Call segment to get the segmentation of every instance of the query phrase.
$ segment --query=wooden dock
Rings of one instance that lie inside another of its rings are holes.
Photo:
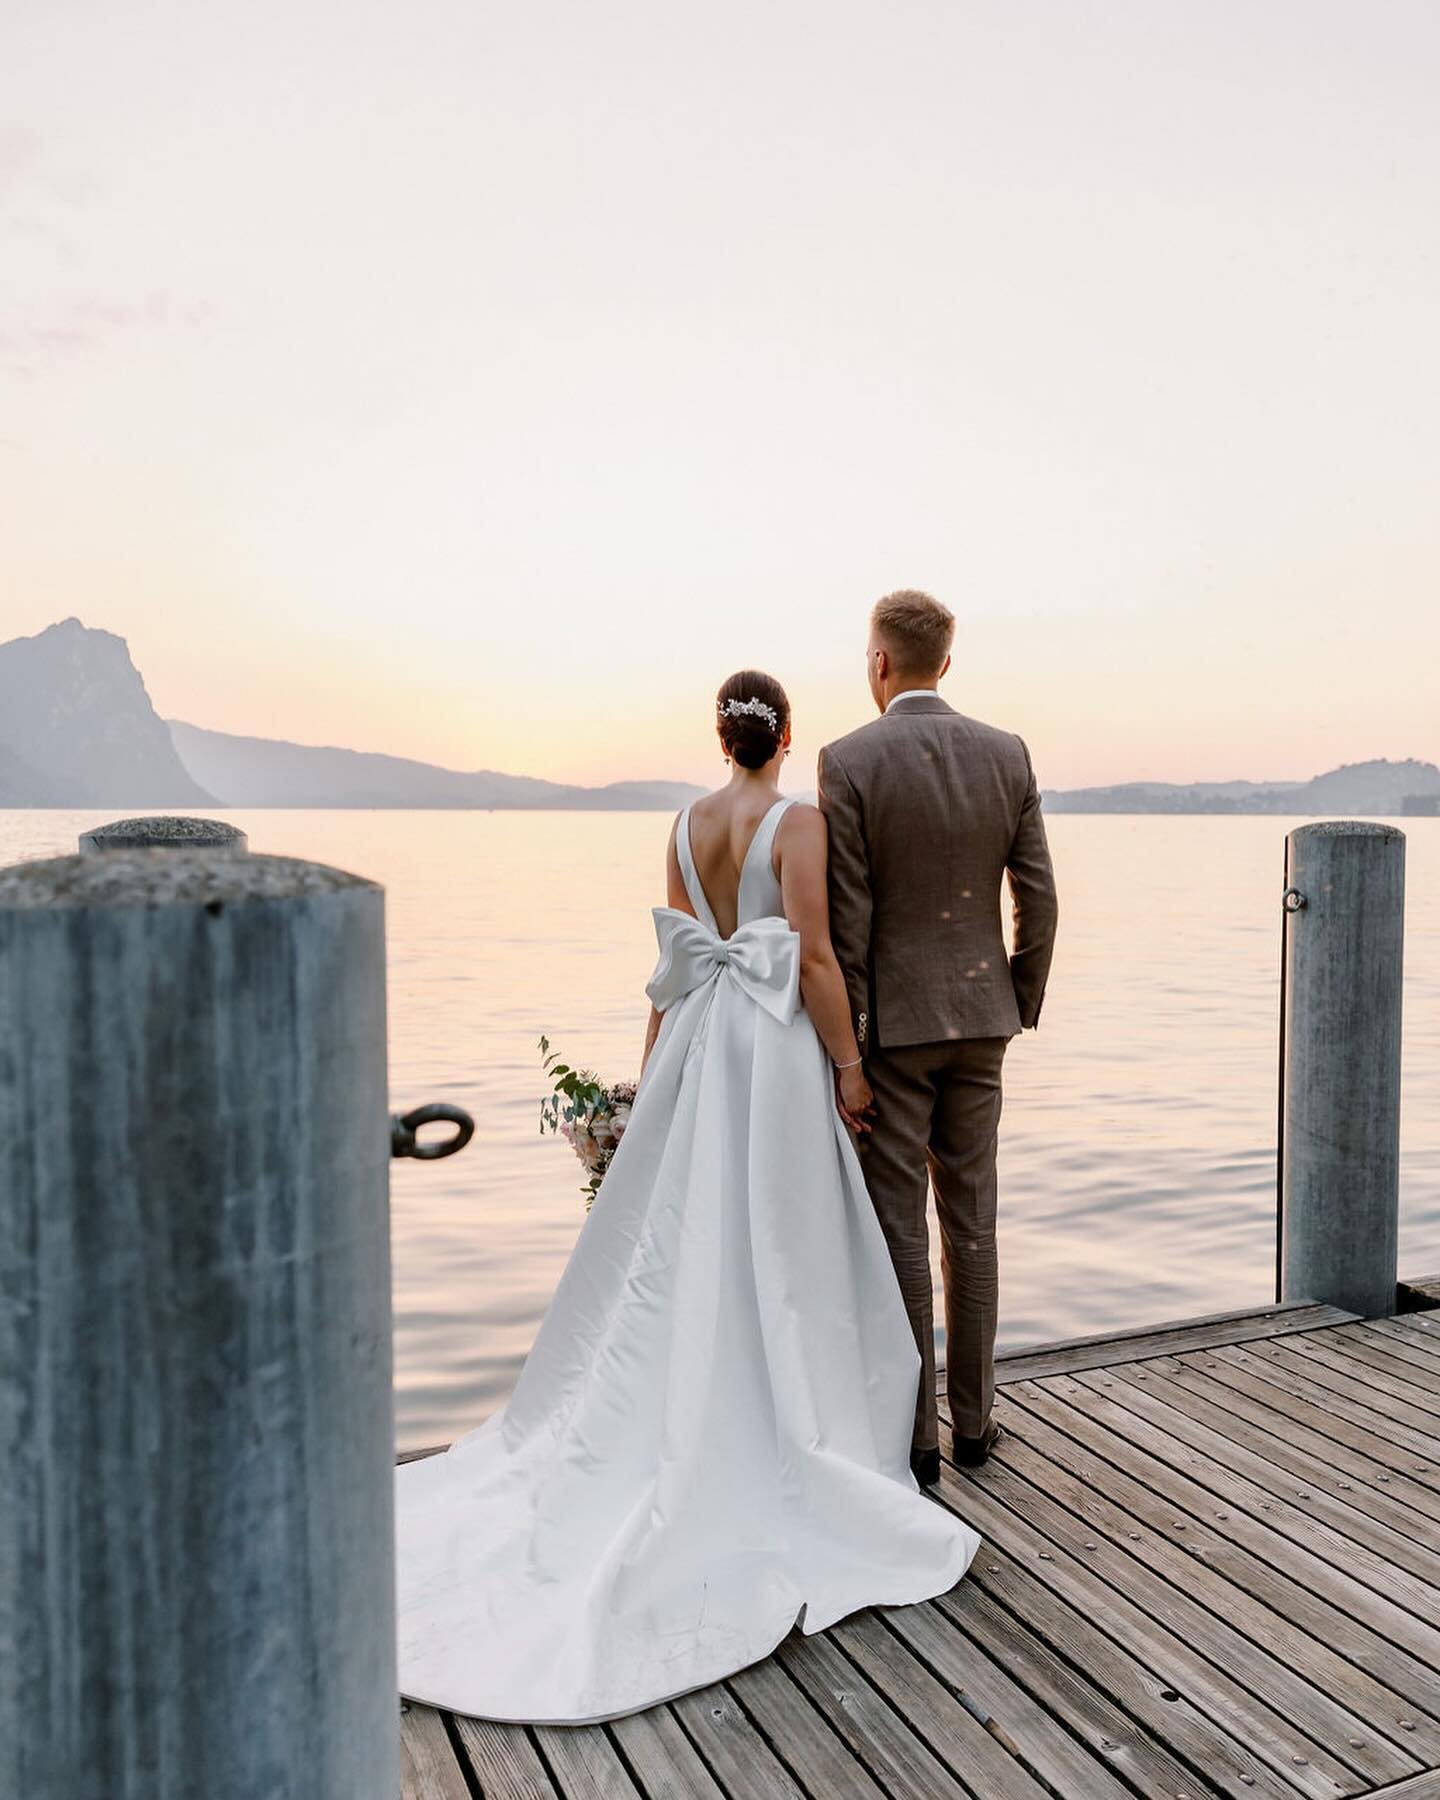
[[[937,1496],[984,1535],[973,1569],[953,1592],[922,1606],[866,1612],[813,1639],[793,1635],[771,1659],[716,1686],[603,1728],[505,1728],[412,1705],[403,1715],[404,1800],[1099,1800],[1383,1796],[1388,1800],[1440,1800],[1440,1310],[1367,1323],[1327,1306],[1275,1307],[1043,1348],[1002,1359],[997,1413],[1006,1433],[991,1463],[972,1475],[947,1466]],[[1440,1303],[1440,1281],[1409,1284],[1411,1304]]]

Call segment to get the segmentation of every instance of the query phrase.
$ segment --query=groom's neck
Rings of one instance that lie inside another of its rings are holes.
[[[908,680],[891,685],[887,682],[882,701],[882,711],[887,710],[890,705],[903,694],[912,693],[938,694],[938,678],[927,681],[921,680]]]

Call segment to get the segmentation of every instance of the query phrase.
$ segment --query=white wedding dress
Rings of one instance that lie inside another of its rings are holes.
[[[466,1714],[510,1721],[580,1723],[626,1714],[726,1676],[766,1656],[797,1624],[813,1634],[865,1605],[916,1602],[949,1589],[964,1573],[980,1541],[971,1529],[918,1491],[908,1463],[919,1361],[898,1286],[852,1145],[835,1108],[830,1062],[798,1000],[799,940],[785,922],[771,856],[782,800],[759,826],[741,873],[736,932],[722,940],[690,855],[687,812],[680,819],[677,850],[694,917],[666,907],[654,913],[662,954],[648,992],[665,1017],[631,1119],[508,1405],[445,1453],[397,1468],[399,1659],[403,1694]]]

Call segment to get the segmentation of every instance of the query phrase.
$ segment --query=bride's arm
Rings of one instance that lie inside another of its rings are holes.
[[[682,872],[679,865],[676,838],[679,821],[678,815],[672,827],[667,847],[666,866],[667,904],[672,908],[693,914],[693,909],[686,891]],[[642,1080],[659,1032],[663,1016],[652,1004],[646,1030],[640,1072]]]
[[[661,1026],[663,1015],[652,1004],[647,1025],[640,1069],[640,1078],[642,1081]]]
[[[803,1004],[838,1073],[840,1111],[854,1130],[869,1130],[865,1118],[874,1100],[864,1076],[845,983],[831,942],[827,882],[828,841],[826,821],[815,807],[798,803],[787,810],[777,834],[778,869],[787,921],[800,938],[800,987]]]

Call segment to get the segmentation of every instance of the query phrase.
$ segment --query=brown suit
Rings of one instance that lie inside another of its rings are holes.
[[[1058,908],[1034,771],[1022,739],[958,714],[934,693],[902,697],[884,716],[821,750],[818,798],[829,823],[831,927],[876,1102],[875,1129],[860,1142],[867,1183],[886,1236],[923,1360],[914,1447],[927,1450],[938,1443],[927,1209],[927,1168],[936,1192],[947,1327],[947,1381],[954,1428],[978,1437],[991,1413],[997,1297],[995,1152],[1001,1104],[1001,1069],[1008,1038],[1038,1022],[1052,954]],[[1008,874],[1014,909],[1014,956],[1006,958],[1000,888]]]

